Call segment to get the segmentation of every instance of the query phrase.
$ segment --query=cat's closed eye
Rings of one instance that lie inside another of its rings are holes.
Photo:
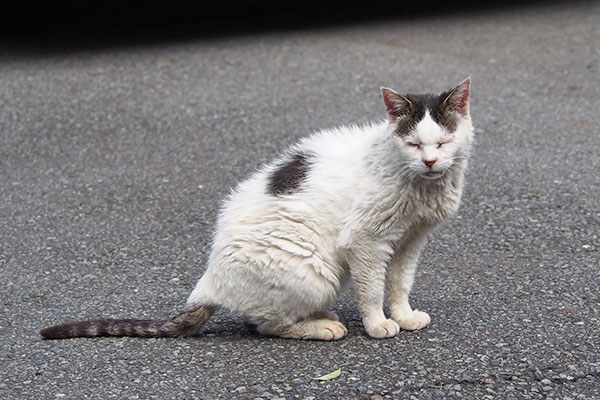
[[[411,147],[416,147],[414,148],[420,149],[421,148],[421,144],[412,142],[407,142],[406,144]],[[440,148],[444,145],[450,142],[438,142],[437,145],[438,150]]]

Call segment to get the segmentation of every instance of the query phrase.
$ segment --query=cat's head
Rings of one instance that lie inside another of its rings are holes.
[[[473,129],[469,112],[469,96],[471,79],[467,78],[456,87],[438,95],[430,94],[421,95],[409,94],[403,95],[387,88],[381,88],[390,121],[390,131],[399,147],[405,162],[405,166],[411,175],[429,179],[437,179],[441,177],[457,162],[462,162],[467,157],[473,133]]]

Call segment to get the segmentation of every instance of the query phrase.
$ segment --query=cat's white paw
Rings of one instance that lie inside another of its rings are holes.
[[[319,320],[323,321],[319,331],[316,331],[319,333],[313,333],[313,336],[309,336],[305,338],[313,339],[330,341],[331,340],[337,340],[341,339],[345,337],[347,333],[347,328],[341,323],[337,321],[327,320]]]
[[[430,316],[426,313],[418,310],[414,310],[409,314],[395,319],[396,321],[402,329],[412,331],[421,329],[426,327],[430,324],[431,320]]]
[[[278,335],[285,338],[287,338],[310,340],[317,340],[330,341],[342,339],[347,333],[347,328],[342,323],[328,319],[319,319],[315,320],[305,320],[295,324]]]
[[[365,326],[367,332],[371,337],[376,338],[390,338],[395,336],[399,333],[400,327],[395,321],[391,319],[387,319],[382,323],[378,325],[373,327],[369,327]]]

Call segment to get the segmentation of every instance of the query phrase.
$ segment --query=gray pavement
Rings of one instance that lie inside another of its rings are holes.
[[[566,2],[357,22],[351,24],[154,42],[29,54],[4,46],[0,54],[0,295],[0,399],[163,399],[410,399],[451,398],[480,399],[600,399],[600,172],[600,3]],[[437,230],[423,253],[413,295],[413,305],[433,316],[430,328],[419,332],[403,332],[392,340],[370,340],[363,331],[353,297],[347,292],[333,307],[349,327],[348,337],[337,343],[303,342],[261,337],[248,332],[240,321],[222,312],[210,319],[202,336],[185,339],[116,339],[41,341],[39,328],[66,320],[93,317],[167,317],[177,312],[204,269],[219,203],[231,186],[300,137],[316,129],[385,117],[378,90],[383,84],[404,91],[442,91],[470,74],[473,78],[472,113],[477,130],[477,143],[470,167],[464,200],[459,215]],[[342,368],[341,377],[324,383],[307,379]]]

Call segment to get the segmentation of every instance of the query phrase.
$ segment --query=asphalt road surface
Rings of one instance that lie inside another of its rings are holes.
[[[600,399],[600,116],[600,2],[561,2],[436,12],[424,9],[382,18],[356,18],[346,23],[319,23],[266,29],[155,35],[124,40],[114,32],[100,40],[62,41],[56,38],[0,42],[0,335],[0,399],[407,399],[454,398],[477,399]],[[178,312],[204,269],[220,201],[235,183],[299,138],[319,129],[385,117],[378,87],[386,85],[405,92],[443,91],[467,77],[472,76],[472,111],[477,138],[460,213],[434,233],[422,256],[411,303],[432,316],[430,328],[417,332],[402,332],[394,339],[376,340],[366,337],[350,291],[332,306],[350,330],[345,340],[329,343],[261,337],[249,332],[239,320],[221,311],[208,322],[201,336],[184,339],[109,338],[44,341],[37,335],[41,327],[67,320],[96,317],[163,318]],[[308,379],[342,368],[339,378],[323,382]]]

